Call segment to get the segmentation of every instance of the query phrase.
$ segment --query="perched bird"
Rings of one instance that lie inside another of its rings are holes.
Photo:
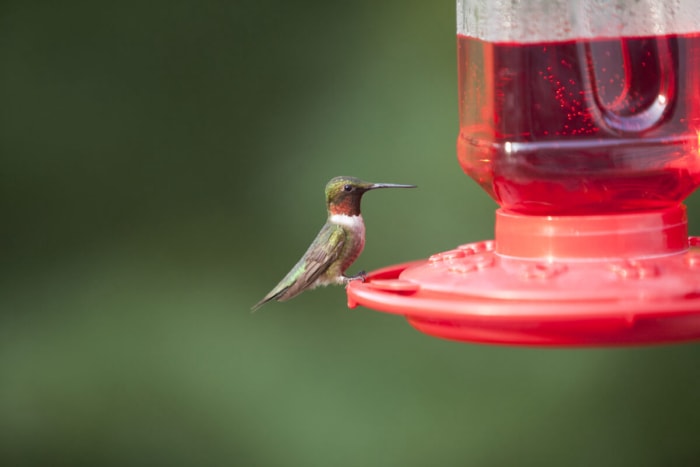
[[[325,224],[303,256],[284,278],[259,302],[252,307],[253,312],[271,300],[282,301],[290,299],[305,291],[322,285],[335,284],[345,284],[354,279],[365,279],[365,273],[361,272],[354,276],[346,276],[345,271],[357,258],[363,250],[365,242],[365,226],[360,210],[362,195],[370,190],[382,188],[413,188],[417,186],[381,183],[369,183],[353,177],[340,176],[330,180],[325,188],[328,217]]]

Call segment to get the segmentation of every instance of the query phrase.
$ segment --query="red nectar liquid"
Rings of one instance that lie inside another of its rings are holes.
[[[458,157],[463,170],[474,179],[505,209],[526,214],[547,215],[601,214],[659,209],[676,205],[688,196],[700,183],[700,35],[677,35],[532,43],[494,43],[459,35],[458,47],[460,134],[458,140]]]

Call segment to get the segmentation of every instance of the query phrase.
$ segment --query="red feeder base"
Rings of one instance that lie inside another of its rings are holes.
[[[455,340],[497,344],[547,346],[601,346],[668,343],[700,339],[700,250],[698,237],[688,238],[684,205],[668,210],[635,214],[596,216],[529,216],[497,211],[496,240],[467,244],[432,256],[427,260],[387,267],[371,273],[365,282],[353,281],[347,286],[348,304],[351,308],[361,305],[386,312],[404,315],[412,326],[428,335]]]

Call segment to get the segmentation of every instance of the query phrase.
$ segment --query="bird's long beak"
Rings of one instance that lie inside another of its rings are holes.
[[[415,188],[418,186],[414,185],[395,184],[383,183],[373,183],[375,184],[370,185],[369,189],[372,190],[372,189],[387,188]]]

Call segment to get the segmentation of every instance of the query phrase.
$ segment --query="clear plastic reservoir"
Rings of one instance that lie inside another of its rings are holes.
[[[546,215],[598,214],[656,210],[679,205],[700,183],[700,1],[684,0],[669,2],[665,0],[615,1],[589,0],[539,0],[504,2],[488,0],[457,0],[460,133],[457,146],[460,164],[504,209],[525,214]]]

